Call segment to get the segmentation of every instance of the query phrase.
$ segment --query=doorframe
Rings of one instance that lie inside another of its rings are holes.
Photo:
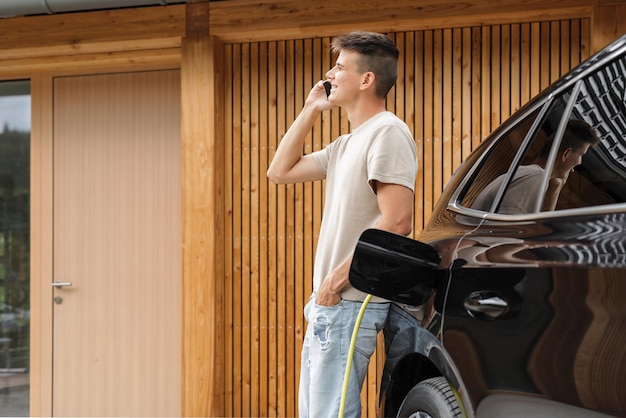
[[[53,290],[51,285],[53,274],[53,113],[53,75],[34,74],[31,78],[31,159],[30,168],[31,174],[30,195],[31,201],[30,214],[30,305],[31,309],[30,320],[30,416],[52,416],[52,328]]]

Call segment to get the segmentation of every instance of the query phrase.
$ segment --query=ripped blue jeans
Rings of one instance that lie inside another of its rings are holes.
[[[300,418],[338,417],[346,363],[352,334],[362,303],[343,300],[337,305],[329,307],[317,305],[313,295],[303,310],[308,323],[302,350],[298,408]],[[361,417],[360,391],[367,372],[370,358],[376,346],[377,334],[385,324],[389,309],[389,303],[369,303],[361,321],[353,358],[344,413],[344,417]]]

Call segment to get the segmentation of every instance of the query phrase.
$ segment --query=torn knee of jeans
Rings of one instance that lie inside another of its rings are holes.
[[[324,350],[329,348],[330,344],[329,338],[331,322],[328,317],[324,314],[320,313],[316,318],[313,324],[314,334],[320,343],[320,348]]]

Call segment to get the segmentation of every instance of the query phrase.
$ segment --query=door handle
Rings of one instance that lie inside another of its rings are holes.
[[[72,286],[72,282],[64,282],[56,281],[52,283],[52,287],[60,288],[64,287],[68,287]]]
[[[506,314],[509,310],[509,303],[496,292],[490,291],[476,291],[478,292],[473,292],[464,300],[464,307],[470,316],[479,319],[490,319],[492,320]]]

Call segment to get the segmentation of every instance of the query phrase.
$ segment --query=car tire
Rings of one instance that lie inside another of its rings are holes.
[[[459,405],[452,389],[444,377],[434,377],[421,382],[412,388],[405,397],[398,411],[397,417],[420,418],[461,418],[462,414]]]

